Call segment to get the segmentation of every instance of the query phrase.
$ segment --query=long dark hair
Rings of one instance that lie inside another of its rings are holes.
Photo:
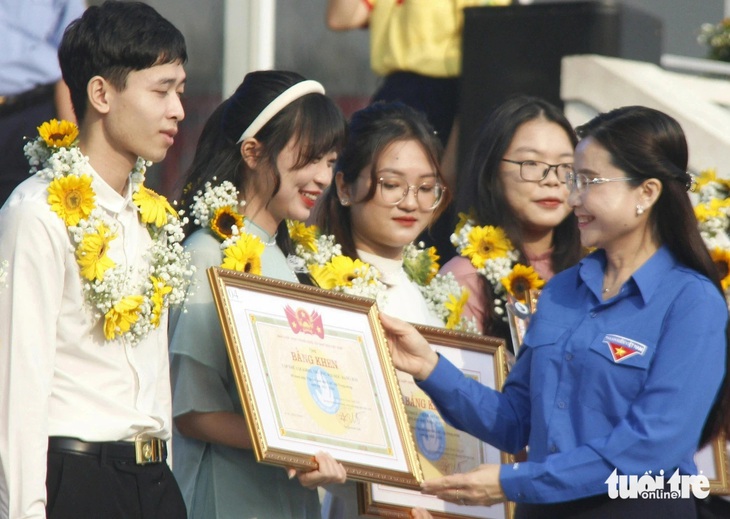
[[[460,185],[456,208],[458,212],[473,214],[478,225],[501,226],[521,256],[521,261],[525,262],[522,230],[519,222],[506,200],[504,187],[499,174],[500,164],[516,133],[523,124],[538,119],[542,119],[558,124],[565,132],[574,148],[577,143],[577,137],[571,125],[559,109],[545,100],[536,97],[519,95],[508,99],[493,111],[482,125],[470,159],[465,178]],[[558,272],[576,264],[582,254],[576,216],[572,212],[554,229],[551,262],[553,271]],[[506,337],[510,336],[507,324],[487,306],[482,324],[483,333]],[[494,300],[492,285],[484,279],[480,279],[487,302]]]
[[[658,240],[669,249],[679,262],[709,278],[724,297],[720,275],[700,234],[693,207],[686,191],[690,187],[692,179],[687,172],[688,160],[688,148],[684,133],[679,123],[671,117],[657,110],[641,106],[627,106],[599,115],[584,125],[577,128],[578,135],[582,138],[591,137],[609,152],[611,163],[626,173],[626,176],[637,179],[631,184],[638,185],[652,177],[662,182],[661,194],[651,209],[649,221]],[[730,387],[727,383],[727,375],[730,371],[730,350],[726,357],[726,376],[703,429],[701,443],[705,443],[723,429],[727,430],[730,425]],[[726,343],[730,344],[730,328],[726,328]]]
[[[400,102],[377,102],[353,114],[349,125],[347,143],[336,163],[335,172],[342,172],[344,181],[348,185],[354,184],[364,169],[369,166],[371,179],[370,189],[363,202],[374,198],[377,186],[377,165],[381,155],[391,143],[399,141],[417,141],[426,154],[441,183],[444,184],[439,165],[442,153],[442,145],[424,115],[416,110]],[[349,206],[343,206],[338,199],[336,187],[334,181],[328,188],[319,204],[314,218],[316,223],[324,233],[334,235],[344,254],[352,258],[358,258],[353,239],[352,225]],[[450,200],[449,192],[445,191],[440,204],[434,212],[433,221],[445,209]]]
[[[256,71],[246,75],[242,83],[230,98],[221,103],[208,119],[200,136],[192,164],[186,175],[183,191],[182,206],[189,214],[195,195],[209,182],[215,186],[227,180],[244,192],[251,182],[248,168],[242,158],[238,141],[244,131],[269,103],[290,87],[305,80],[300,74],[286,71]],[[300,169],[333,150],[339,151],[345,143],[346,122],[341,112],[331,99],[321,93],[310,93],[295,100],[280,111],[255,134],[255,138],[262,144],[263,150],[260,158],[267,167],[273,187],[272,197],[277,193],[280,183],[280,173],[276,166],[277,158],[292,137],[297,137],[299,146],[299,155],[294,166]],[[284,220],[277,230],[277,243],[286,255],[294,250]],[[199,227],[191,219],[185,229],[185,234],[189,235]]]

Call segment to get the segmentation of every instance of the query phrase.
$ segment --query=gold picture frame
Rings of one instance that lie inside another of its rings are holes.
[[[428,479],[458,472],[465,472],[483,463],[510,463],[511,457],[486,443],[453,428],[444,422],[431,401],[422,390],[418,389],[412,377],[398,371],[399,382],[424,477]],[[358,501],[360,513],[371,517],[410,518],[409,509],[416,507],[426,508],[434,518],[442,519],[461,518],[512,519],[514,512],[514,503],[506,502],[488,507],[478,506],[461,506],[407,489],[396,488],[380,483],[358,484]],[[501,388],[509,370],[507,353],[503,339],[418,325],[416,327],[432,346],[437,351],[468,375],[491,387]]]
[[[423,478],[396,377],[374,300],[327,291],[319,288],[212,267],[207,271],[256,458],[259,462],[303,469],[315,467],[314,454],[325,450],[343,465],[350,479],[385,483],[398,487],[417,489]]]
[[[710,484],[710,493],[717,495],[730,495],[730,480],[728,460],[728,444],[726,435],[722,433],[695,454],[695,460],[698,469],[698,473],[705,475],[708,479]]]

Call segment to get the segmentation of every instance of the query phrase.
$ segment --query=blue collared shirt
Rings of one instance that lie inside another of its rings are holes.
[[[61,78],[61,73],[57,53],[65,28],[69,23],[83,14],[85,7],[85,0],[0,0],[0,58],[0,95],[13,95],[21,93],[43,84],[54,83]]]
[[[528,461],[501,467],[500,482],[507,497],[516,502],[539,503],[562,502],[607,492],[605,481],[616,467],[620,474],[673,473],[676,468],[687,475],[697,472],[693,459],[705,420],[725,374],[727,306],[718,289],[706,278],[678,263],[666,247],[662,247],[626,282],[616,296],[604,302],[600,296],[606,259],[603,251],[594,252],[576,266],[555,276],[544,288],[516,363],[500,393],[474,382],[443,358],[428,379],[418,383],[432,398],[445,418],[457,427],[507,452],[517,452],[529,444]]]

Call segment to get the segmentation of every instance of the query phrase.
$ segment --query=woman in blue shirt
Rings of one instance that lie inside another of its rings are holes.
[[[477,384],[436,354],[410,326],[385,315],[383,319],[396,367],[412,374],[434,401],[444,417],[458,427],[506,451],[515,452],[529,445],[528,461],[511,465],[484,465],[469,474],[454,475],[424,483],[424,491],[444,499],[471,504],[487,504],[504,498],[518,502],[516,518],[555,517],[696,517],[695,499],[625,499],[611,493],[621,475],[663,475],[667,484],[673,474],[696,474],[693,456],[698,446],[727,425],[726,403],[728,388],[724,381],[727,365],[728,311],[716,269],[699,234],[691,204],[685,192],[692,180],[687,171],[687,145],[680,125],[668,115],[645,107],[624,107],[599,116],[577,130],[582,139],[576,150],[573,173],[567,176],[571,204],[578,221],[583,246],[598,249],[574,267],[555,276],[544,288],[516,363],[501,393]]]

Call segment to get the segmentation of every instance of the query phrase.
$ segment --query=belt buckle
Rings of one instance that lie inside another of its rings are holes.
[[[158,463],[163,461],[163,455],[162,440],[158,438],[145,435],[139,435],[134,439],[135,449],[135,460],[138,465],[144,465],[152,463]]]

